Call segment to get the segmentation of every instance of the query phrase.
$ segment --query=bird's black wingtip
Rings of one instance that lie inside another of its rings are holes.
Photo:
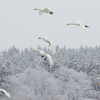
[[[85,25],[86,28],[91,28],[89,26]]]
[[[51,12],[50,12],[51,15],[55,13]]]

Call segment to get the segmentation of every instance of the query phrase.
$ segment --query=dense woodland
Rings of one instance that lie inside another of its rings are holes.
[[[98,84],[100,81],[95,78],[100,77],[100,47],[96,46],[95,48],[89,47],[82,47],[82,46],[78,49],[68,49],[65,47],[61,48],[58,46],[56,46],[56,54],[52,55],[50,48],[45,48],[47,47],[42,48],[39,46],[36,48],[42,50],[47,53],[51,55],[54,62],[54,66],[50,66],[48,60],[44,60],[39,54],[33,51],[33,48],[29,49],[20,50],[14,46],[13,47],[8,50],[9,51],[4,51],[0,52],[0,88],[2,88],[6,90],[11,94],[11,98],[10,99],[4,95],[1,91],[0,96],[0,100],[80,100],[91,99],[100,100],[100,85]]]

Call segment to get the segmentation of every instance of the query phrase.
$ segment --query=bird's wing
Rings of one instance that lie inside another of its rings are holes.
[[[81,23],[80,22],[80,26],[83,33],[85,32],[85,25]]]
[[[40,34],[46,38],[44,39],[46,39],[50,42],[51,46],[52,54],[55,54],[55,46],[53,42],[52,40],[51,42],[51,39],[45,35],[44,34]]]
[[[55,46],[53,41],[51,41],[51,39],[45,35],[44,34],[40,34],[46,38],[44,39],[46,39],[50,42],[52,51],[52,54],[55,54]]]
[[[50,9],[48,8],[44,8],[43,11],[47,13],[49,13]]]
[[[39,15],[42,16],[43,12],[44,11],[39,10]]]
[[[55,47],[54,42],[50,40],[51,47],[52,53],[53,54],[55,54]]]
[[[36,52],[37,52],[41,55],[46,56],[45,52],[41,50],[37,49]]]
[[[76,21],[80,26],[83,33],[85,32],[85,26],[82,22],[78,21]]]
[[[47,39],[48,39],[50,38],[43,34],[38,34],[33,37],[35,37],[39,35],[43,36]]]
[[[47,57],[50,63],[50,65],[53,65],[53,61],[50,55],[48,54],[46,54]]]
[[[7,97],[11,98],[11,96],[6,90],[2,89],[0,89],[0,91],[4,92],[6,96],[9,96]]]
[[[49,37],[45,36],[47,35],[41,34],[43,36],[47,39],[49,39]]]

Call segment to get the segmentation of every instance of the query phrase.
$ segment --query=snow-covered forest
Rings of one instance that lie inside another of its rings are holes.
[[[98,80],[95,78],[100,77],[100,47],[98,47],[98,46],[94,48],[90,47],[82,47],[82,46],[78,49],[68,49],[65,47],[61,48],[58,46],[56,46],[56,54],[52,55],[51,51],[49,48],[45,48],[47,47],[41,48],[39,45],[37,48],[51,55],[54,62],[54,66],[50,66],[48,60],[44,60],[39,54],[33,51],[33,48],[29,49],[25,49],[21,51],[17,48],[13,46],[12,48],[11,48],[7,51],[2,51],[0,54],[0,88],[2,88],[6,90],[11,94],[11,98],[9,98],[4,94],[0,91],[0,100],[84,100],[91,99],[100,100],[100,84],[99,86],[100,81],[98,78]]]

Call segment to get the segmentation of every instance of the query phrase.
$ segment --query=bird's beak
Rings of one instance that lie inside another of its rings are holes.
[[[37,10],[35,8],[32,10]]]
[[[68,23],[67,25],[69,25]]]

